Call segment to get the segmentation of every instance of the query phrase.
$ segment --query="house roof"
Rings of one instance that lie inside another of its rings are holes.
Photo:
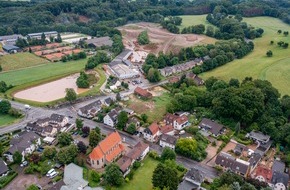
[[[113,42],[110,38],[111,37],[106,36],[105,37],[95,38],[90,39],[86,40],[87,45],[88,44],[92,44],[97,47],[106,46],[112,46]]]
[[[178,116],[176,119],[176,122],[180,125],[186,122],[188,122],[188,120],[187,116],[183,115],[182,116]]]
[[[154,122],[154,123],[151,124],[147,129],[148,130],[144,129],[147,131],[150,131],[151,135],[154,135],[158,133],[159,129],[159,128],[158,124]]]
[[[10,170],[8,169],[10,168],[8,168],[6,163],[4,162],[2,158],[0,158],[0,175],[4,174],[5,173]]]
[[[192,168],[186,173],[185,178],[189,178],[187,179],[192,180],[199,183],[202,183],[204,179],[205,174],[201,171],[195,168]]]
[[[261,154],[253,153],[252,153],[250,158],[249,161],[249,162],[251,166],[256,166],[254,165],[258,164],[262,157],[262,155]]]
[[[80,107],[81,112],[87,113],[88,111],[97,107],[97,108],[101,107],[102,103],[100,100],[98,100],[85,106],[81,108]]]
[[[119,166],[121,171],[124,173],[126,172],[126,171],[130,166],[132,162],[132,159],[129,157],[125,155],[123,156],[117,161],[117,165]]]
[[[246,135],[249,136],[247,137],[253,138],[257,140],[263,142],[263,141],[267,141],[271,138],[270,137],[269,135],[266,135],[259,131],[252,131]]]
[[[57,114],[52,114],[50,118],[51,121],[55,121],[60,123],[61,122],[64,120],[65,116]]]
[[[201,127],[205,127],[209,128],[210,132],[216,135],[218,135],[224,127],[224,126],[213,121],[209,119],[205,118],[203,118],[199,125]]]
[[[172,76],[169,80],[170,83],[176,83],[181,79],[179,77],[175,76],[173,78]]]
[[[267,167],[262,165],[258,165],[260,166],[257,166],[255,173],[255,177],[260,176],[262,176],[267,182],[271,182],[270,181],[272,178],[272,171]]]
[[[247,146],[237,143],[234,149],[234,152],[237,153],[241,154],[245,149],[246,147]]]
[[[48,189],[49,190],[60,190],[62,186],[66,185],[65,184],[63,180],[62,180],[58,181],[58,182]]]
[[[128,120],[127,124],[128,123],[129,124],[134,123],[132,124],[137,124],[139,121],[140,123],[139,119],[133,116],[134,117],[129,117]]]
[[[19,47],[12,45],[6,45],[2,46],[3,50],[8,51],[21,49]]]
[[[284,172],[285,170],[285,163],[277,160],[274,160],[272,167],[272,171],[274,172],[275,171],[280,172]]]
[[[84,187],[88,185],[88,181],[84,180],[83,177],[83,168],[73,163],[68,164],[70,165],[65,166],[64,172],[64,176],[63,180],[66,185],[67,186],[62,186],[61,190],[68,188],[69,189],[77,189],[81,187]]]
[[[112,98],[109,97],[105,99],[104,102],[108,105],[109,105],[113,102]]]
[[[0,41],[5,40],[12,40],[10,39],[14,40],[17,40],[19,38],[23,38],[23,36],[22,35],[14,34],[12,35],[0,36]]]
[[[30,131],[25,131],[21,133],[20,132],[19,137],[18,137],[13,138],[10,142],[10,145],[13,145],[9,148],[8,152],[12,153],[13,154],[17,151],[22,152],[32,144],[36,139],[40,138],[41,137],[34,132]]]
[[[161,141],[162,141],[175,146],[176,142],[177,142],[177,138],[173,136],[165,134],[162,134],[160,140]]]
[[[143,97],[144,97],[148,98],[152,96],[152,94],[145,89],[139,88],[141,87],[136,87],[134,91],[134,93],[135,93]]]
[[[107,114],[111,119],[111,120],[116,121],[118,114],[118,112],[114,109],[112,110]]]
[[[133,148],[133,149],[126,154],[126,155],[132,159],[134,159],[134,160],[138,159],[149,146],[149,145],[142,142],[138,142]]]
[[[171,125],[166,125],[160,128],[160,132],[163,134],[166,134],[170,132],[174,131],[174,127]]]
[[[97,160],[105,156],[105,154],[107,154],[106,158],[109,162],[110,161],[114,158],[114,156],[119,154],[120,152],[124,150],[124,147],[121,146],[116,148],[109,154],[108,153],[111,149],[122,142],[121,137],[117,131],[108,135],[105,139],[100,142],[98,146],[93,149],[89,156],[92,160]]]
[[[283,172],[274,171],[272,177],[271,183],[275,185],[275,184],[279,183],[283,183],[287,189],[289,179],[289,175]]]
[[[190,182],[186,180],[182,181],[178,186],[178,190],[193,190],[198,188],[199,186]]]

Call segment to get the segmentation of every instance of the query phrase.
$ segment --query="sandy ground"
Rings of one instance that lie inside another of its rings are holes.
[[[169,32],[161,27],[160,25],[152,23],[141,22],[134,24],[129,24],[118,28],[121,32],[123,36],[123,42],[126,48],[133,49],[150,53],[158,54],[160,52],[168,53],[172,52],[174,53],[178,52],[181,48],[186,47],[197,45],[202,43],[206,40],[204,36],[200,35],[192,34],[174,34]],[[139,46],[137,42],[138,34],[145,30],[149,31],[148,32],[149,37],[150,41],[150,44],[145,46]]]
[[[218,149],[222,143],[222,141],[216,141],[216,145],[215,147],[210,144],[209,144],[207,148],[206,147],[207,157],[201,162],[204,163],[210,166],[214,166],[215,164],[215,158],[214,158],[216,155]]]
[[[88,90],[90,89],[79,89],[76,84],[77,77],[80,75],[76,74],[74,75],[68,76],[61,79],[30,88],[27,89],[16,93],[15,95],[14,93],[14,97],[22,99],[35,101],[40,102],[47,102],[59,99],[65,97],[67,88],[73,88],[77,94],[79,94]]]

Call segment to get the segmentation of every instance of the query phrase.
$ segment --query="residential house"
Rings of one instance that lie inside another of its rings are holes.
[[[151,98],[154,96],[152,94],[145,89],[143,89],[140,87],[136,87],[134,91],[134,94],[142,98],[147,99]]]
[[[206,118],[203,118],[201,122],[199,124],[199,128],[210,133],[212,135],[216,137],[220,135],[224,132],[225,127],[223,125],[219,124],[218,123]]]
[[[130,167],[133,161],[131,158],[125,155],[121,157],[116,163],[119,167],[122,172],[124,177],[130,172]]]
[[[270,140],[266,143],[258,143],[258,146],[254,152],[260,154],[262,156],[263,156],[267,153],[271,146],[273,142],[274,141]]]
[[[179,82],[180,78],[178,76],[174,76],[169,79],[169,83],[173,83],[171,84]]]
[[[174,74],[174,70],[173,67],[166,67],[162,69],[159,69],[160,72],[162,76],[169,76],[173,74]]]
[[[189,123],[187,116],[185,114],[179,115],[175,114],[167,113],[164,118],[164,121],[166,125],[171,125],[175,128],[173,129],[179,130],[181,130],[190,124]]]
[[[261,160],[262,159],[262,155],[254,152],[255,153],[252,153],[249,160],[248,161],[250,164],[250,171],[252,172],[256,167]]]
[[[112,90],[114,90],[119,89],[117,88],[121,86],[121,83],[117,78],[113,78],[110,83],[110,89]]]
[[[242,152],[246,150],[246,146],[241,144],[237,143],[233,151],[234,151],[235,154],[239,156],[243,153]]]
[[[0,177],[5,176],[9,173],[9,169],[7,165],[3,160],[4,159],[0,158]]]
[[[256,131],[252,131],[246,135],[246,137],[251,139],[259,143],[265,144],[270,141],[270,136],[268,135],[263,134],[262,132]]]
[[[191,168],[186,174],[183,181],[179,184],[178,189],[179,190],[192,190],[194,189],[199,190],[204,180],[205,176],[205,174],[201,171],[195,168]]]
[[[165,134],[173,136],[175,133],[174,127],[171,125],[166,125],[161,127],[160,128],[160,132],[161,134]]]
[[[89,47],[95,48],[105,46],[111,47],[113,43],[113,42],[110,38],[109,36],[104,36],[106,37],[92,38],[84,41],[88,44]]]
[[[138,118],[133,116],[134,117],[130,117],[129,116],[128,121],[126,125],[127,128],[130,124],[134,124],[137,130],[140,126],[140,122]]]
[[[56,114],[52,114],[50,118],[49,124],[50,123],[52,125],[64,127],[67,123],[68,125],[68,117],[62,115]]]
[[[194,83],[198,86],[200,86],[204,84],[204,81],[199,77],[197,77],[199,76],[195,74],[191,72],[187,74],[186,77],[194,81]]]
[[[287,190],[288,188],[289,176],[290,175],[283,172],[278,171],[274,171],[272,175],[271,184],[270,186],[275,190]]]
[[[176,141],[177,143],[177,138],[173,136],[165,134],[162,134],[160,138],[159,145],[164,148],[167,147],[172,148],[170,149],[175,149]]]
[[[143,134],[145,139],[150,142],[156,142],[160,133],[158,124],[156,123],[152,123],[148,128],[144,129],[144,130]]]
[[[256,169],[251,176],[253,178],[258,180],[262,182],[271,183],[272,175],[272,170],[270,168],[263,165],[258,165]]]
[[[109,106],[114,102],[112,98],[110,97],[109,97],[104,100],[104,104],[107,106]]]
[[[88,118],[90,119],[96,116],[97,113],[101,110],[102,102],[99,100],[96,101],[83,107],[78,110],[78,115],[82,117]]]
[[[222,152],[217,155],[215,162],[216,165],[221,167],[225,170],[230,170],[235,173],[245,177],[248,175],[250,167],[250,163],[243,160],[234,158],[234,157],[227,153],[223,152]]]
[[[41,143],[41,139],[39,135],[38,136],[35,132],[29,131],[30,132],[26,131],[19,133],[19,135],[15,135],[14,138],[11,139],[10,143],[10,147],[4,154],[8,161],[13,162],[13,154],[18,151],[18,152],[22,154],[22,160],[24,160],[24,157],[29,154],[33,153]]]
[[[10,53],[16,53],[21,50],[19,47],[12,45],[5,45],[1,47],[3,48],[2,49],[7,52]]]
[[[106,165],[111,163],[121,156],[124,152],[124,147],[122,143],[121,137],[117,131],[110,134],[96,146],[93,150],[89,155],[89,162],[92,167],[98,169],[103,167]]]
[[[121,110],[119,109],[121,108],[114,108],[116,109],[112,109],[109,113],[108,112],[104,118],[104,124],[108,125],[112,127],[114,127],[116,125],[117,121],[118,114],[119,114]]]
[[[128,108],[124,108],[123,111],[127,113],[129,115],[133,115],[134,114],[134,110]]]

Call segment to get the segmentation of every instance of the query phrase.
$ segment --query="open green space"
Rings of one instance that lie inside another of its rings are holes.
[[[6,126],[15,122],[18,120],[20,119],[18,118],[16,118],[11,116],[7,114],[7,115],[0,114],[0,127],[5,126]]]
[[[182,16],[178,16],[182,18],[182,23],[179,27],[180,29],[181,27],[181,29],[186,27],[200,24],[204,24],[206,27],[210,25],[214,27],[216,27],[210,23],[206,20],[206,15],[180,15]]]
[[[290,26],[284,23],[278,19],[269,17],[256,17],[252,18],[244,18],[244,21],[251,25],[255,27],[260,27],[264,29],[264,33],[262,38],[258,38],[254,40],[255,47],[254,51],[242,59],[236,60],[213,70],[200,75],[204,80],[212,76],[228,81],[232,78],[236,78],[242,81],[246,76],[270,81],[274,87],[278,89],[281,95],[290,94],[290,56],[289,49],[284,49],[278,46],[276,42],[282,41],[290,43],[290,36],[285,37],[283,34],[283,31],[290,31]],[[266,52],[271,49],[273,53],[273,57],[266,57]],[[278,29],[282,30],[282,34],[277,34]],[[273,45],[270,44],[270,41],[274,41]]]
[[[142,166],[136,170],[132,180],[127,183],[126,183],[120,187],[114,189],[123,190],[150,190],[153,188],[152,181],[153,172],[156,167],[158,163],[158,161],[151,159],[153,158],[147,157],[143,162]]]
[[[0,77],[0,81],[4,81],[9,85],[14,85],[16,86],[38,81],[54,77],[58,77],[59,78],[63,76],[77,72],[78,72],[82,69],[83,69],[87,61],[87,59],[84,59],[80,60],[68,62],[63,63],[63,62],[52,63],[44,65],[36,66],[38,67],[27,68],[19,70],[2,73],[1,73]]]
[[[25,52],[26,53],[21,53],[11,54],[3,56],[0,57],[0,63],[2,67],[3,71],[8,71],[35,66],[47,63],[49,63],[49,61],[40,57],[37,56],[31,53]]]

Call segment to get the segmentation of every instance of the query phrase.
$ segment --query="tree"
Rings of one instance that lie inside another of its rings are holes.
[[[148,116],[147,115],[143,113],[142,115],[141,113],[141,119],[145,124],[147,122],[148,118]]]
[[[288,36],[289,34],[289,32],[287,31],[285,31],[283,32],[284,36]]]
[[[123,176],[120,170],[119,166],[114,163],[113,163],[109,165],[105,168],[105,173],[103,174],[103,178],[105,182],[106,183],[110,185],[117,186],[119,186],[123,184],[124,180]]]
[[[8,86],[7,85],[4,81],[0,81],[0,92],[4,93],[8,90]]]
[[[51,43],[55,42],[54,41],[54,37],[52,36],[49,37]]]
[[[214,37],[214,30],[213,26],[208,26],[206,30],[206,34],[207,36]]]
[[[97,182],[101,181],[100,180],[100,176],[95,170],[91,170],[91,173],[90,173],[92,181]]]
[[[273,45],[274,43],[274,41],[270,41],[270,44]]]
[[[85,144],[83,143],[85,142],[79,141],[77,144],[77,145],[79,152],[84,153],[82,154],[86,154],[87,148]]]
[[[76,83],[79,88],[89,88],[90,84],[89,83],[88,75],[84,72],[82,72],[84,71],[80,72],[80,76],[77,78]]]
[[[121,101],[121,96],[119,92],[116,94],[116,99],[117,101]]]
[[[46,41],[46,37],[44,33],[42,33],[41,38],[42,45],[44,45]]]
[[[82,128],[83,135],[84,133],[86,136],[89,135],[90,131],[90,128],[86,126]]]
[[[231,190],[241,190],[241,188],[239,182],[234,182],[230,187]]]
[[[40,153],[35,152],[33,153],[32,154],[29,159],[30,159],[31,162],[35,163],[35,164],[39,162],[41,158],[39,154]]]
[[[285,43],[281,46],[285,49],[287,49],[289,45],[288,43]]]
[[[273,55],[273,53],[270,49],[269,52],[268,50],[266,54],[267,56],[268,57],[272,57]]]
[[[162,152],[161,156],[161,160],[165,161],[166,160],[174,160],[176,159],[176,155],[174,151],[171,149],[167,147],[165,147]]]
[[[26,187],[26,190],[39,190],[39,188],[34,184],[30,185],[27,189]]]
[[[73,88],[67,88],[66,90],[66,94],[65,99],[70,102],[72,102],[76,100],[77,99],[77,95]]]
[[[117,122],[116,126],[119,130],[123,130],[126,125],[126,124],[128,121],[128,115],[125,111],[121,111],[118,116],[117,118]]]
[[[3,70],[1,64],[0,66],[0,72]]]
[[[126,131],[131,134],[134,134],[136,131],[136,127],[134,123],[130,123]]]
[[[11,103],[7,100],[1,100],[0,103],[0,113],[5,114],[7,114],[11,108]]]
[[[162,79],[161,78],[160,74],[158,70],[154,68],[150,68],[147,75],[147,80],[148,78],[149,82],[155,83],[153,82],[158,82]]]
[[[179,180],[177,176],[177,172],[175,168],[171,168],[161,163],[159,163],[155,169],[153,173],[152,179],[152,183],[154,187],[157,187],[161,189],[165,188],[169,188],[171,190],[176,190],[178,186],[179,182]]]
[[[139,34],[137,39],[139,44],[142,45],[144,45],[149,44],[150,40],[149,42],[149,37],[147,31],[144,31]]]
[[[238,135],[239,134],[241,129],[240,122],[238,122],[235,127],[235,134]]]
[[[16,151],[13,155],[13,159],[14,163],[19,164],[22,162],[22,158],[23,158],[21,153],[18,151]]]
[[[77,155],[78,153],[78,149],[76,145],[72,144],[69,146],[61,148],[57,155],[57,157],[58,161],[62,164],[68,164],[72,162],[73,162],[73,161]]]
[[[239,80],[237,79],[230,79],[229,84],[230,87],[234,87],[239,88],[240,84]]]
[[[62,41],[62,39],[60,33],[59,34],[58,32],[57,37],[55,41],[56,42],[61,43]]]
[[[54,159],[55,155],[56,157],[57,152],[56,148],[53,146],[45,146],[44,148],[43,155],[44,157],[50,159]]]
[[[278,30],[277,33],[280,34],[282,33],[282,30]]]
[[[83,123],[82,119],[78,118],[76,118],[76,121],[75,121],[77,129],[79,130],[83,127]]]
[[[58,143],[62,146],[66,146],[70,145],[73,139],[70,133],[64,132],[60,133],[57,137]]]
[[[101,135],[99,132],[98,134],[96,130],[91,130],[89,136],[89,145],[93,147],[97,146],[98,144],[101,140]]]
[[[177,153],[182,155],[193,159],[197,159],[195,153],[196,155],[197,147],[197,143],[195,139],[191,138],[179,138],[177,142],[175,148],[175,150]]]

